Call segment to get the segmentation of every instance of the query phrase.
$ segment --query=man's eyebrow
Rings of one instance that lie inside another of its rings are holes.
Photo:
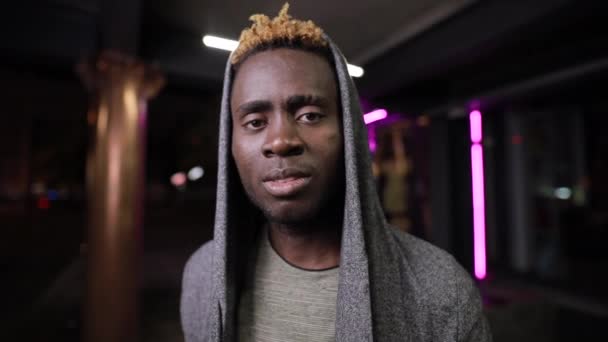
[[[272,102],[265,100],[252,100],[254,101],[247,102],[241,105],[237,109],[237,114],[241,117],[245,115],[250,113],[267,111],[272,108]]]
[[[329,101],[324,97],[315,95],[308,94],[306,95],[294,95],[289,97],[286,102],[286,109],[290,112],[294,112],[298,109],[305,106],[310,105],[314,106],[325,107],[328,105]]]

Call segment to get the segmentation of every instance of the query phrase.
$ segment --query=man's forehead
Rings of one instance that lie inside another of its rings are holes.
[[[287,101],[290,97],[306,95],[329,100],[336,99],[336,85],[330,65],[321,57],[309,52],[289,49],[281,49],[261,52],[250,57],[241,65],[235,77],[232,96],[236,97],[239,103],[259,100],[280,101]]]
[[[278,81],[282,79],[293,79],[315,83],[321,81],[327,81],[332,78],[333,71],[327,60],[317,54],[311,52],[295,49],[282,48],[259,52],[251,56],[240,65],[236,74],[235,81],[244,78],[262,78],[270,75]]]

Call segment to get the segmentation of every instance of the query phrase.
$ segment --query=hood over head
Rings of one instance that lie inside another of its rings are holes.
[[[397,252],[388,241],[394,238],[389,231],[377,194],[371,168],[371,162],[366,129],[356,89],[347,69],[346,60],[338,48],[327,35],[323,34],[331,52],[336,70],[339,106],[342,110],[341,116],[344,142],[345,200],[342,232],[336,326],[336,338],[340,341],[357,341],[372,340],[374,322],[396,328],[402,324],[390,312],[397,299],[389,294],[398,292],[399,280],[393,278],[398,272]],[[232,119],[230,105],[230,95],[234,69],[229,57],[225,71],[220,119],[217,197],[214,234],[213,292],[219,306],[214,312],[219,316],[217,321],[224,327],[235,324],[238,295],[238,276],[242,258],[246,258],[247,246],[253,244],[253,238],[247,229],[239,228],[244,223],[251,230],[251,220],[244,221],[244,212],[251,212],[251,206],[245,198],[231,153]],[[217,328],[217,333],[224,334],[225,340],[233,340],[232,329]],[[370,276],[375,281],[370,284]]]
[[[449,254],[410,235],[392,229],[386,222],[375,187],[366,130],[357,92],[347,69],[345,58],[331,39],[310,22],[291,21],[285,6],[278,17],[270,21],[266,16],[256,15],[252,19],[270,29],[289,35],[293,33],[293,28],[305,28],[306,36],[316,43],[320,40],[332,52],[330,57],[336,78],[343,133],[344,189],[344,203],[335,327],[336,341],[490,341],[491,337],[487,323],[483,315],[480,296],[469,275]],[[185,266],[181,300],[181,317],[186,341],[237,341],[237,317],[239,296],[257,231],[261,226],[260,213],[248,200],[240,180],[232,154],[232,118],[230,104],[230,94],[234,77],[233,57],[246,57],[247,49],[237,49],[226,64],[220,119],[218,172],[214,240],[205,244],[194,253]],[[258,32],[255,26],[247,32]]]

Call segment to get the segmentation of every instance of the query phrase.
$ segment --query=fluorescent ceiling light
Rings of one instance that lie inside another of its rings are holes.
[[[204,44],[208,47],[220,49],[228,51],[234,51],[238,46],[238,41],[229,39],[222,38],[210,35],[205,35],[202,40]],[[348,64],[347,66],[349,74],[353,77],[362,77],[364,73],[363,68],[354,65]]]
[[[230,51],[232,51],[236,49],[238,45],[238,41],[231,40],[209,35],[205,35],[203,38],[203,43],[208,47],[209,47]]]
[[[352,77],[362,77],[364,73],[364,71],[361,67],[349,64],[347,64],[347,68],[349,73]]]

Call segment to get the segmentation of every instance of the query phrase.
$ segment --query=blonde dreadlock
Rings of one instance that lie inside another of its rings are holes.
[[[305,21],[294,19],[288,14],[289,4],[285,3],[277,16],[271,20],[267,15],[259,14],[252,15],[250,19],[253,23],[250,28],[244,29],[241,34],[238,48],[234,51],[231,61],[233,65],[242,61],[247,55],[263,46],[269,46],[279,43],[297,44],[304,48],[324,48],[328,46],[327,42],[323,37],[323,30],[315,24],[311,20]]]

